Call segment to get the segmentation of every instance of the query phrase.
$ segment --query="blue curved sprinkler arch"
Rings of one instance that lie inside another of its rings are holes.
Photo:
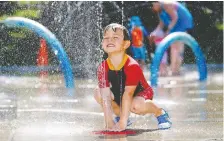
[[[154,57],[152,61],[151,68],[151,85],[153,86],[157,86],[158,73],[157,73],[159,69],[160,63],[164,53],[169,47],[173,42],[178,41],[182,41],[183,43],[188,45],[192,50],[196,58],[196,62],[198,67],[200,77],[199,78],[200,81],[202,81],[206,79],[207,77],[207,68],[205,59],[203,54],[198,44],[194,38],[188,34],[184,32],[176,32],[172,33],[162,40],[162,41],[158,46],[156,49]]]
[[[22,27],[27,28],[33,31],[46,40],[47,42],[53,50],[57,57],[58,57],[62,71],[64,75],[66,87],[69,88],[74,88],[74,82],[72,70],[69,59],[68,58],[66,53],[63,48],[61,44],[57,39],[53,33],[52,33],[45,27],[39,23],[35,21],[26,18],[20,17],[10,17],[6,19],[0,22],[3,23],[9,27]]]

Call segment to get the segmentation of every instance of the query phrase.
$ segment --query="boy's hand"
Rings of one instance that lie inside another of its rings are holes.
[[[113,131],[118,132],[125,130],[127,126],[127,121],[125,122],[120,121],[114,125],[110,130],[109,128],[109,131]]]
[[[115,125],[114,121],[110,122],[109,121],[106,125],[105,130],[110,131]]]

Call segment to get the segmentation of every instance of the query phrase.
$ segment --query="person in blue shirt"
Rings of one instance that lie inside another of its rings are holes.
[[[187,8],[185,6],[178,2],[164,2],[160,1],[158,2],[153,2],[152,10],[156,13],[157,13],[160,21],[156,29],[154,30],[160,30],[167,29],[163,32],[165,32],[165,36],[166,36],[171,33],[176,32],[188,32],[194,27],[193,18],[191,14]],[[184,44],[181,42],[177,41],[171,45],[171,70],[173,75],[176,75],[180,73],[180,68],[183,60],[184,48]]]

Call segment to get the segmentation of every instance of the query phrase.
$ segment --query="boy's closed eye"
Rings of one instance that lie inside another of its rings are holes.
[[[103,40],[108,40],[110,38],[108,37],[104,37]]]
[[[103,40],[109,40],[111,38],[109,37],[104,37]],[[113,36],[115,37],[110,37],[114,39],[119,39],[119,37],[117,36]]]

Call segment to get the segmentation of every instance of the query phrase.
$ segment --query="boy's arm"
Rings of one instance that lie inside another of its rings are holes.
[[[134,92],[136,88],[136,86],[125,86],[125,89],[122,100],[122,107],[121,105],[122,109],[121,112],[120,121],[124,126],[125,124],[124,128],[126,127],[127,121],[130,114],[131,106],[134,93]]]
[[[113,116],[112,108],[111,104],[112,100],[110,87],[107,74],[108,74],[108,69],[105,61],[101,64],[100,64],[97,70],[98,87],[99,87],[101,98],[102,106],[104,114],[105,121],[106,127],[106,129],[111,128],[114,124],[113,119],[112,115]]]
[[[112,104],[111,92],[109,87],[105,87],[107,88],[100,88],[100,92],[102,99],[102,103],[104,115],[106,125],[106,129],[112,128],[113,124],[114,126],[113,117],[113,112],[111,102]]]
[[[142,75],[142,71],[139,65],[135,64],[136,65],[129,65],[131,66],[127,68],[126,73],[126,77],[125,88],[122,100],[121,111],[121,117],[120,115],[121,125],[122,125],[126,127],[128,118],[131,110],[131,107],[134,93],[137,86],[140,80],[140,78],[143,74]]]

